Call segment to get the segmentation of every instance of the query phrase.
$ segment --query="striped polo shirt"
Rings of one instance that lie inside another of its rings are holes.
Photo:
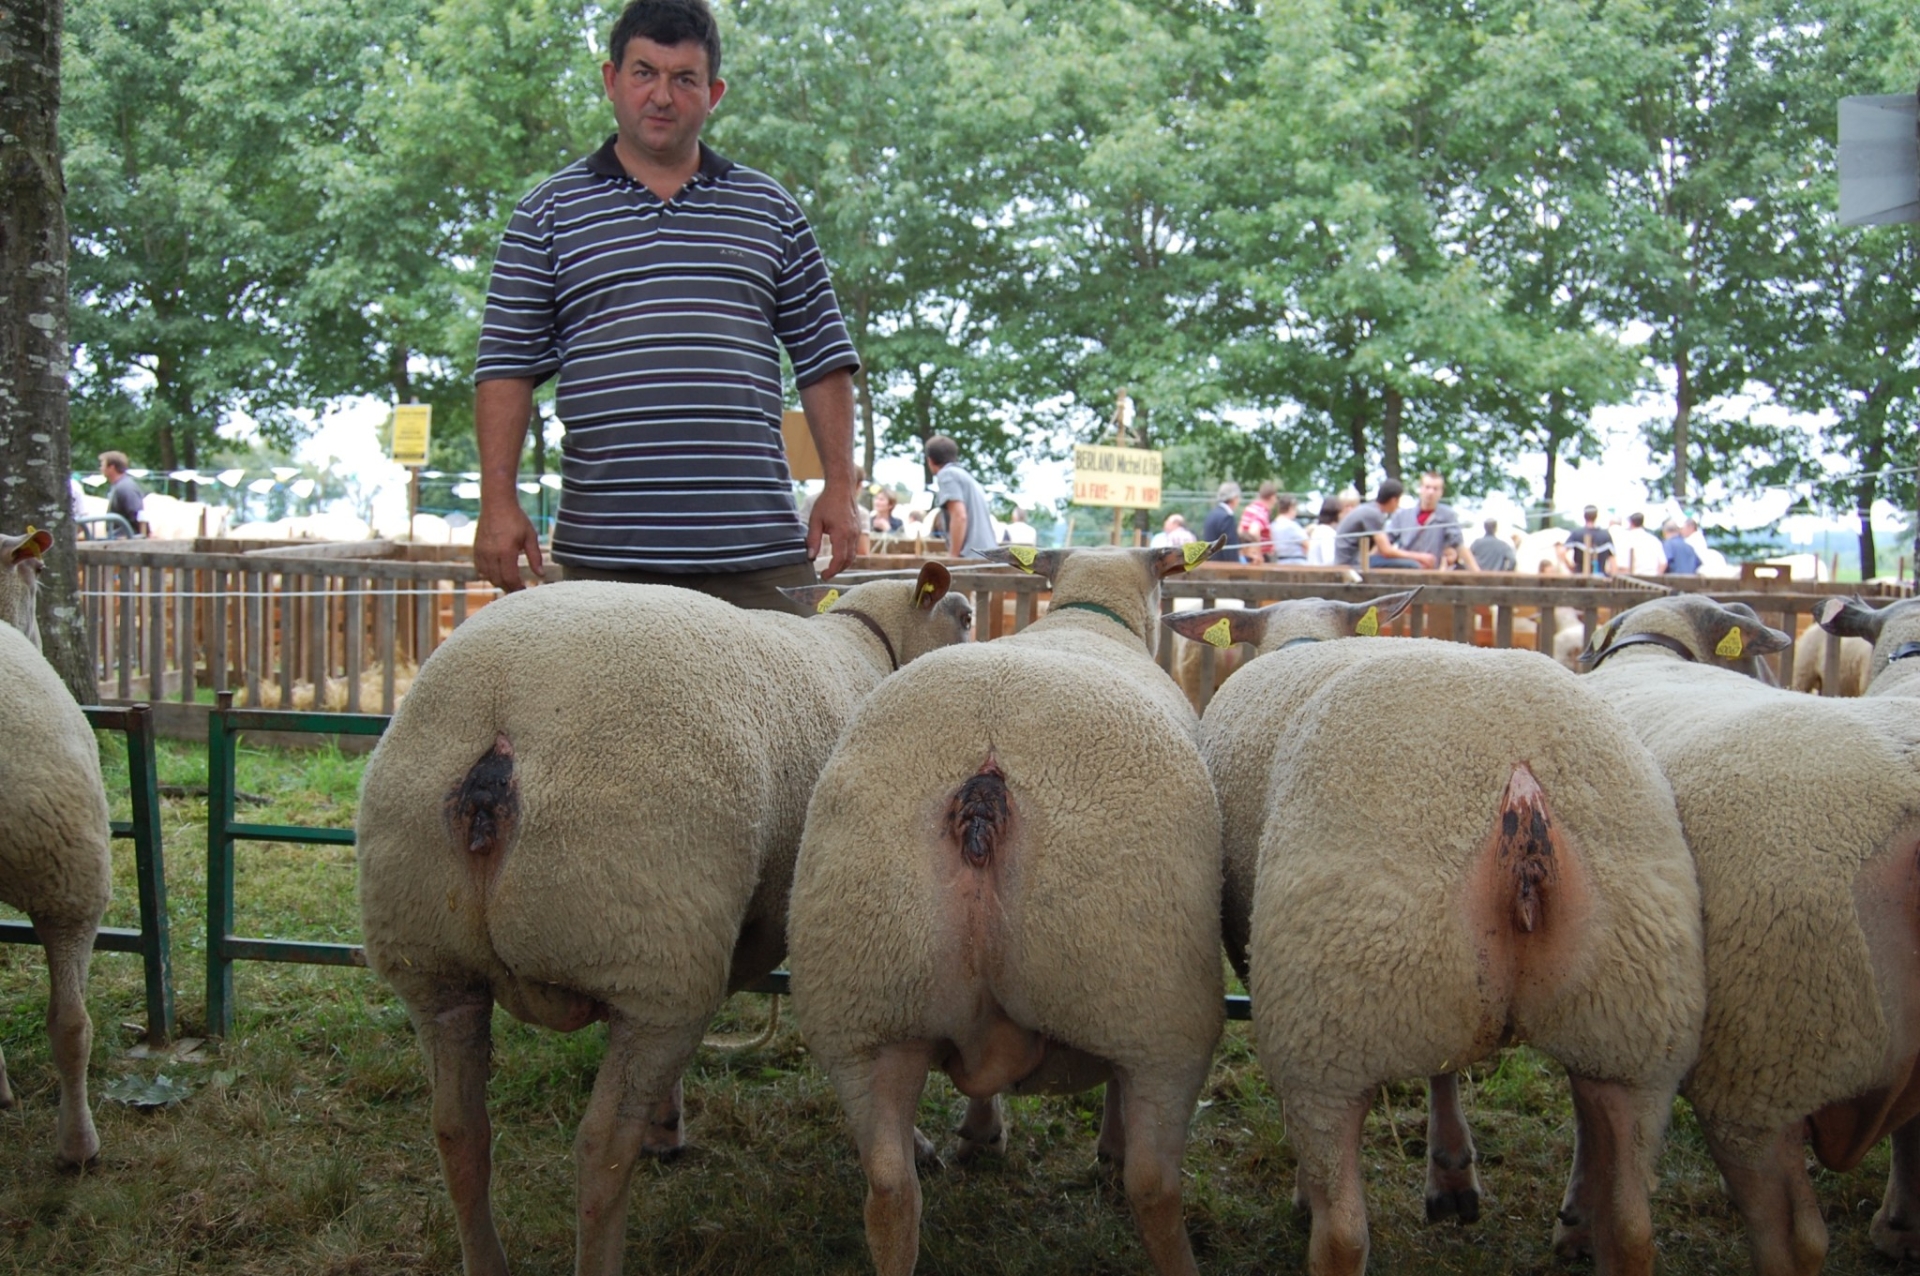
[[[834,371],[858,366],[820,250],[797,204],[774,180],[700,145],[701,167],[671,201],[663,201],[624,171],[611,138],[600,150],[549,178],[518,205],[502,238],[489,289],[474,379],[546,378],[558,371],[557,411],[563,427],[562,497],[551,543],[558,561],[603,569],[686,573],[773,568],[806,561],[805,531],[797,516],[780,426],[784,406],[779,347],[785,346],[801,388]]]

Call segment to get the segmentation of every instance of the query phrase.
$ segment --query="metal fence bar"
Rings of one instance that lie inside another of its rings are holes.
[[[143,957],[148,1042],[157,1045],[171,1039],[176,1024],[170,961],[170,929],[167,910],[153,719],[150,707],[144,703],[123,708],[81,707],[92,728],[122,732],[126,736],[132,819],[111,822],[112,837],[133,839],[140,926],[138,930],[102,926],[93,941],[95,951],[138,953]],[[0,942],[39,944],[39,937],[30,923],[0,922]]]
[[[353,830],[247,823],[235,820],[236,738],[247,730],[359,735],[381,735],[390,720],[387,715],[361,715],[233,709],[231,693],[223,693],[208,719],[207,996],[207,1032],[221,1037],[231,1032],[234,1010],[233,963],[242,960],[365,966],[364,952],[356,945],[273,940],[234,934],[235,878],[235,843],[244,839],[319,845],[354,845]]]

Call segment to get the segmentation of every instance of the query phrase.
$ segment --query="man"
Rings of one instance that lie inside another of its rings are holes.
[[[1273,549],[1272,561],[1279,564],[1303,565],[1307,563],[1308,540],[1306,531],[1301,527],[1296,517],[1298,506],[1297,498],[1291,495],[1280,495],[1274,507],[1270,538]]]
[[[1335,564],[1358,567],[1359,542],[1362,537],[1371,537],[1373,549],[1367,565],[1377,568],[1433,568],[1437,561],[1431,555],[1411,553],[1392,544],[1384,533],[1389,518],[1398,511],[1405,487],[1397,480],[1389,478],[1379,484],[1374,500],[1358,504],[1342,518],[1336,529]]]
[[[1701,561],[1697,553],[1685,538],[1683,528],[1677,520],[1667,519],[1662,526],[1662,544],[1666,560],[1665,570],[1666,574],[1693,575],[1700,573]]]
[[[1608,574],[1613,548],[1611,533],[1597,524],[1599,513],[1597,507],[1588,504],[1583,511],[1583,526],[1571,532],[1557,551],[1563,566],[1574,575]]]
[[[1271,529],[1273,512],[1279,498],[1276,484],[1270,480],[1262,483],[1255,498],[1249,502],[1241,517],[1238,527],[1242,561],[1252,563],[1268,562],[1272,555]]]
[[[1196,540],[1195,534],[1185,525],[1184,516],[1178,513],[1168,514],[1163,523],[1163,530],[1150,538],[1150,546],[1155,548],[1176,547]]]
[[[934,435],[926,443],[925,458],[934,477],[935,507],[944,512],[949,557],[976,556],[996,548],[998,543],[984,491],[973,477],[957,464],[958,445],[948,436]]]
[[[1497,535],[1498,521],[1488,517],[1483,524],[1485,534],[1469,547],[1472,558],[1481,571],[1515,571],[1517,567],[1517,558],[1514,547]]]
[[[1664,573],[1667,568],[1667,555],[1661,540],[1644,528],[1644,513],[1636,512],[1628,516],[1628,528],[1614,537],[1615,551],[1612,564],[1613,575],[1621,576],[1646,577]]]
[[[1387,540],[1431,568],[1450,558],[1457,558],[1467,570],[1477,570],[1477,565],[1465,544],[1458,518],[1452,507],[1443,503],[1440,498],[1444,493],[1444,478],[1435,471],[1422,473],[1419,483],[1417,507],[1397,510],[1386,525]]]
[[[118,515],[126,521],[126,529],[116,524],[109,524],[109,538],[139,535],[145,493],[128,472],[129,461],[125,454],[117,450],[103,453],[99,456],[100,471],[110,484],[107,513]]]
[[[1227,544],[1222,552],[1213,557],[1215,562],[1239,562],[1244,561],[1237,547],[1238,538],[1238,519],[1236,511],[1242,492],[1238,484],[1230,479],[1219,484],[1215,505],[1204,520],[1200,539],[1208,543],[1214,543],[1224,536]]]
[[[854,355],[818,245],[792,197],[765,175],[728,161],[700,142],[700,129],[725,92],[717,30],[705,0],[633,0],[615,23],[602,73],[618,131],[598,151],[550,178],[521,202],[503,236],[491,283],[476,368],[476,431],[482,478],[474,562],[481,575],[507,591],[520,588],[520,555],[537,577],[544,572],[537,533],[517,502],[516,478],[535,386],[558,373],[556,409],[565,429],[561,501],[551,547],[569,577],[682,585],[749,607],[795,610],[777,588],[811,583],[823,539],[832,545],[827,577],[849,562],[859,537],[852,441]],[[826,472],[805,524],[796,513],[781,434],[780,347],[790,355],[808,427]]]

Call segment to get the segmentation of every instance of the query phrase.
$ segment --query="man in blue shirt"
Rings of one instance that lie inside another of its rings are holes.
[[[1663,546],[1667,561],[1667,574],[1680,574],[1687,575],[1698,574],[1701,564],[1698,554],[1684,537],[1682,528],[1675,520],[1669,519],[1662,526]]]

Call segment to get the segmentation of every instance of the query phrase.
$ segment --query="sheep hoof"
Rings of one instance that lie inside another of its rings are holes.
[[[1875,1214],[1870,1227],[1870,1238],[1876,1250],[1896,1260],[1920,1258],[1920,1233],[1905,1220],[1899,1218],[1884,1207]]]
[[[1452,1218],[1463,1225],[1477,1222],[1480,1212],[1479,1192],[1471,1186],[1460,1190],[1429,1193],[1425,1199],[1426,1219],[1431,1224]]]
[[[964,1133],[957,1134],[954,1150],[954,1161],[960,1165],[967,1165],[986,1152],[1004,1156],[1008,1146],[1008,1134],[1003,1125],[990,1139],[980,1140],[969,1137]]]
[[[1593,1253],[1592,1233],[1589,1224],[1571,1211],[1562,1209],[1559,1213],[1554,1232],[1552,1244],[1555,1254],[1563,1259],[1590,1258]]]
[[[945,1165],[939,1155],[933,1142],[916,1127],[913,1130],[914,1154],[915,1165],[924,1171],[935,1171],[944,1169]]]

